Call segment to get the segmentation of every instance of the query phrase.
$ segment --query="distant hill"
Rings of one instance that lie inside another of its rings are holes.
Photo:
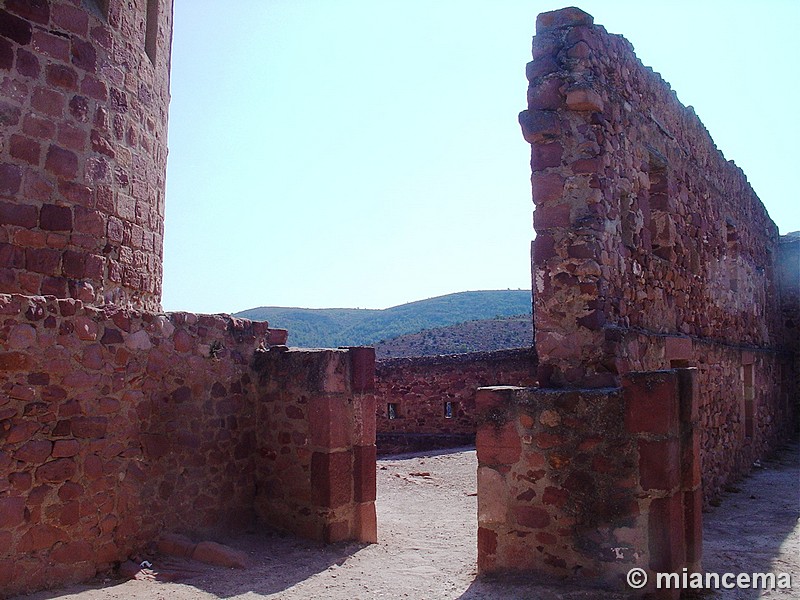
[[[441,355],[446,354],[458,354],[470,352],[484,352],[512,348],[531,347],[533,343],[533,331],[531,314],[497,319],[471,321],[439,328],[427,329],[417,333],[403,335],[389,340],[381,341],[375,344],[376,355],[378,359],[386,358]]]
[[[531,292],[527,290],[506,290],[502,291],[476,291],[455,293],[401,305],[381,310],[367,309],[316,309],[273,307],[254,308],[239,312],[235,316],[259,321],[266,320],[272,327],[289,329],[289,345],[297,347],[332,347],[362,345],[370,345],[406,334],[465,322],[531,314]]]

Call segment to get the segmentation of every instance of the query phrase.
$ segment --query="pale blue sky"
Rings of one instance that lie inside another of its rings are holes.
[[[227,4],[209,0],[175,0],[163,304],[166,310],[232,312],[261,305],[381,308],[461,290],[530,288],[529,244],[532,237],[528,144],[521,137],[516,114],[525,107],[525,74],[537,14],[566,4],[526,0],[236,0]],[[693,105],[720,149],[742,167],[782,233],[800,229],[797,193],[798,75],[800,4],[797,0],[660,2],[587,0],[577,4],[610,31],[630,39],[643,62],[662,74],[684,104]]]

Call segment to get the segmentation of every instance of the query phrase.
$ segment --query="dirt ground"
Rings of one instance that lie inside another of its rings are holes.
[[[566,587],[557,583],[521,579],[501,582],[476,578],[476,459],[474,449],[431,455],[422,454],[387,457],[378,461],[378,501],[379,543],[374,545],[343,544],[327,547],[270,532],[254,533],[221,541],[250,554],[252,566],[242,571],[151,557],[155,569],[182,569],[193,577],[181,583],[141,580],[120,581],[110,580],[27,596],[29,600],[56,598],[83,600],[117,599],[176,600],[223,598],[252,599],[258,598],[352,600],[379,598],[440,599],[623,599],[628,595]],[[705,515],[705,570],[719,573],[765,571],[791,573],[795,591],[710,593],[704,597],[732,599],[759,598],[781,599],[800,598],[800,446],[793,444],[775,458],[764,462],[749,478],[730,488],[721,505]]]

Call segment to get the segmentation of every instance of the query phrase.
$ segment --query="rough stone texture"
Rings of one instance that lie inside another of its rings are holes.
[[[472,443],[476,431],[475,394],[479,387],[490,385],[504,385],[527,386],[535,384],[536,368],[535,352],[531,349],[521,349],[447,356],[386,359],[377,362],[375,395],[379,452],[385,453],[462,445]],[[390,403],[396,406],[397,418],[388,419],[388,407]],[[445,417],[445,402],[451,402],[452,418]]]
[[[777,229],[740,169],[724,158],[691,108],[684,107],[660,76],[640,63],[626,39],[608,33],[583,12],[573,8],[551,13],[538,21],[529,69],[528,109],[519,116],[524,138],[532,144],[532,184],[536,237],[532,249],[535,343],[539,361],[538,378],[543,387],[615,387],[624,373],[691,365],[700,367],[703,469],[706,501],[788,433],[796,405],[796,343],[797,285],[800,269],[792,241],[781,244]]]
[[[503,387],[482,388],[478,393],[478,564],[480,572],[531,571],[558,577],[575,577],[583,581],[626,589],[625,574],[635,565],[650,572],[700,568],[702,534],[692,501],[700,499],[699,458],[695,443],[697,420],[696,368],[651,373],[632,373],[623,377],[623,388],[568,390]]]
[[[299,350],[277,346],[257,354],[255,368],[259,375],[257,419],[259,425],[258,460],[255,475],[257,490],[255,505],[258,516],[266,522],[305,537],[330,542],[348,540],[377,541],[375,513],[375,428],[369,424],[374,415],[373,376],[367,374],[374,363],[374,350],[361,348],[332,350]]]
[[[375,414],[370,394],[360,391],[368,382],[369,361],[358,351],[289,352],[263,370],[252,356],[274,356],[262,346],[274,333],[267,325],[221,315],[157,314],[105,306],[86,306],[78,300],[0,294],[0,536],[9,541],[0,548],[0,570],[13,574],[0,595],[83,580],[127,557],[166,531],[211,533],[246,527],[260,514],[268,524],[293,529],[293,522],[314,521],[300,532],[316,539],[336,540],[351,539],[374,541],[374,478],[359,478],[360,487],[354,491],[352,470],[375,471],[374,428],[364,426],[363,414]],[[317,400],[336,400],[350,407],[347,413],[329,412],[325,424],[314,419],[307,407]],[[290,494],[281,516],[260,511],[266,496]],[[322,474],[309,471],[312,456],[350,456],[345,465],[330,461]],[[344,475],[351,481],[344,495],[337,495]],[[361,372],[359,387],[350,382],[353,370]],[[289,514],[313,506],[312,516]]]
[[[0,292],[71,297],[95,304],[110,303],[148,310],[159,310],[161,295],[164,204],[172,15],[171,0],[103,1],[50,0],[38,2],[5,2],[0,9],[0,40],[8,53],[8,61],[0,60],[0,114],[4,143],[0,149]]]

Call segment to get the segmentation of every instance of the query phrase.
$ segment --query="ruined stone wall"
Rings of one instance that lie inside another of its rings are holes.
[[[111,303],[158,311],[161,299],[162,257],[172,12],[172,0],[6,0],[0,8],[0,270],[1,292],[78,298],[87,303]]]
[[[625,574],[633,567],[645,568],[651,576],[656,572],[679,572],[685,565],[691,572],[700,568],[702,543],[698,415],[694,368],[652,373],[632,373],[623,377],[623,388],[563,390],[533,388],[493,387],[478,391],[478,560],[479,572],[530,571],[590,584],[626,589]]]
[[[331,542],[346,540],[376,541],[376,517],[374,504],[376,491],[375,403],[373,394],[375,357],[373,348],[309,350],[280,347],[257,355],[255,368],[258,373],[258,401],[259,444],[256,471],[256,510],[262,520],[308,538]]]
[[[778,277],[779,232],[739,168],[724,158],[691,108],[685,108],[658,74],[640,64],[627,40],[593,24],[593,17],[575,8],[540,14],[533,44],[533,60],[528,66],[528,109],[519,116],[524,136],[532,145],[532,184],[536,237],[532,249],[535,337],[541,385],[559,387],[614,387],[623,373],[668,368],[673,365],[699,365],[706,429],[703,438],[703,464],[708,483],[707,496],[715,494],[723,482],[737,475],[786,433],[792,362],[781,317],[782,278]],[[680,356],[670,356],[666,345],[688,345]]]
[[[219,315],[145,313],[109,306],[98,309],[73,300],[0,294],[0,595],[83,580],[125,558],[165,532],[208,534],[244,527],[259,517],[272,526],[293,529],[291,510],[322,506],[313,516],[316,529],[301,532],[316,539],[374,539],[374,431],[355,418],[356,410],[372,396],[351,391],[368,389],[371,363],[362,359],[354,377],[355,351],[324,353],[292,353],[293,362],[270,368],[268,382],[253,364],[254,351],[265,345],[285,343],[286,331],[268,329],[266,325]],[[330,467],[324,459],[333,454],[353,457],[353,464],[362,467],[357,478],[350,476],[352,494],[326,503],[326,496],[344,473]],[[257,510],[272,490],[298,491],[286,515],[271,515]],[[326,422],[307,408],[320,398],[348,399],[349,413],[328,412]],[[325,436],[334,429],[347,435],[330,443]],[[367,414],[374,414],[374,405],[367,404]]]
[[[628,41],[592,24],[592,17],[575,9],[540,15],[534,40],[534,60],[529,66],[529,109],[520,115],[525,137],[532,144],[533,194],[537,235],[533,250],[536,338],[540,359],[553,383],[609,382],[602,374],[620,372],[609,362],[604,329],[610,326],[680,334],[732,344],[773,347],[781,343],[780,298],[775,273],[779,233],[739,168],[724,158],[691,108],[683,107],[667,83],[637,59]],[[588,373],[573,372],[576,355],[586,362]]]
[[[475,395],[479,387],[490,385],[506,385],[527,386],[535,384],[536,358],[532,348],[445,356],[387,359],[378,361],[376,372],[376,398],[378,442],[379,451],[383,453],[472,444],[476,430],[475,409]],[[395,417],[389,419],[390,403]],[[446,403],[450,403],[449,417]]]

